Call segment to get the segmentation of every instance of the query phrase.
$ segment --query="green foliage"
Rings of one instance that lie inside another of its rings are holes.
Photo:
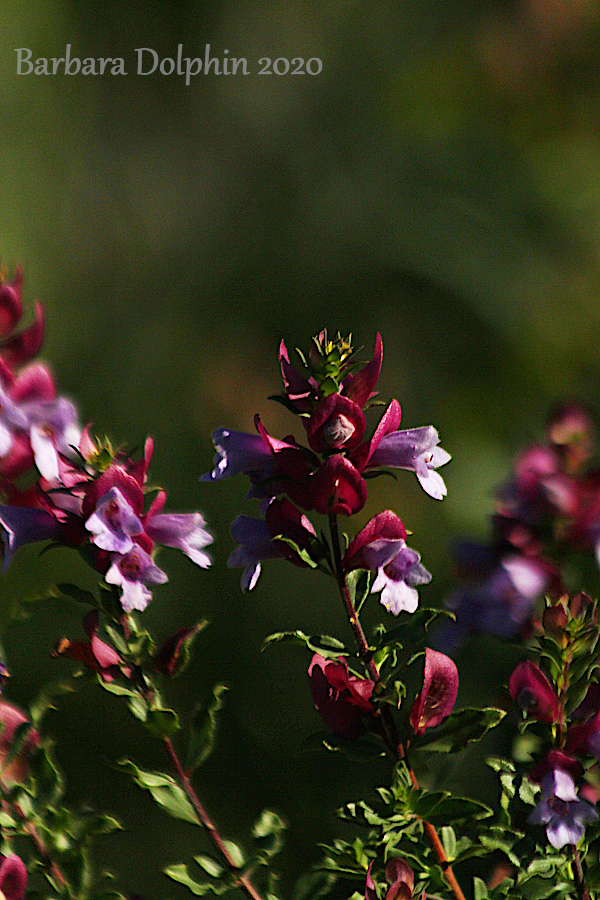
[[[199,821],[196,813],[182,788],[172,777],[161,772],[154,772],[142,770],[130,760],[124,759],[119,762],[119,766],[131,776],[136,784],[148,791],[156,803],[170,816],[198,825]]]
[[[305,647],[313,653],[317,653],[326,658],[331,659],[335,659],[341,656],[346,656],[350,655],[341,641],[336,638],[326,635],[317,635],[309,636],[298,630],[286,632],[280,632],[269,635],[265,640],[263,645],[263,649],[272,644],[282,642],[293,643]]]
[[[448,753],[458,752],[466,747],[469,743],[480,741],[489,731],[500,723],[506,714],[504,710],[491,707],[482,709],[465,708],[451,713],[443,724],[434,729],[428,730],[422,735],[415,737],[412,746],[417,749]]]
[[[212,695],[205,703],[198,706],[193,713],[190,724],[190,735],[186,763],[186,770],[189,774],[202,765],[212,752],[216,736],[218,724],[218,715],[224,704],[224,697],[228,688],[222,684],[218,684],[213,687]]]

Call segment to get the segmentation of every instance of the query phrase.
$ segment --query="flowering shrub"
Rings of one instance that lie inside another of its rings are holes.
[[[520,456],[510,480],[497,493],[492,547],[463,546],[458,553],[483,577],[451,598],[451,611],[422,605],[422,588],[432,581],[402,519],[391,509],[376,512],[360,530],[351,519],[369,503],[369,480],[394,469],[412,471],[429,497],[442,501],[447,489],[439,469],[451,460],[432,425],[402,429],[399,401],[382,404],[375,390],[383,362],[383,341],[377,334],[372,358],[362,363],[350,339],[321,332],[295,367],[283,341],[278,351],[284,391],[272,397],[298,419],[305,439],[272,437],[257,414],[254,435],[221,428],[214,431],[215,467],[201,478],[210,484],[240,473],[248,478],[259,516],[237,516],[230,529],[235,543],[228,566],[242,568],[242,591],[255,589],[263,561],[273,559],[329,577],[353,636],[349,646],[336,636],[289,630],[269,635],[264,642],[298,645],[307,653],[308,686],[325,730],[316,737],[319,746],[357,760],[387,759],[388,783],[377,787],[373,800],[352,799],[339,812],[353,834],[324,848],[322,859],[294,888],[292,900],[329,896],[354,900],[404,900],[433,898],[531,900],[569,896],[590,898],[600,891],[600,825],[595,805],[600,793],[600,703],[597,602],[568,582],[564,558],[570,553],[599,557],[600,525],[591,416],[578,404],[557,408],[550,417],[545,442]],[[43,340],[43,313],[38,305],[33,324],[15,334],[22,315],[21,273],[0,283],[0,489],[4,571],[22,546],[42,541],[74,549],[99,579],[95,592],[62,582],[55,591],[84,607],[84,640],[60,639],[51,656],[72,661],[99,689],[121,697],[140,726],[164,747],[167,770],[147,771],[128,758],[118,764],[170,816],[205,828],[215,851],[168,867],[165,873],[195,896],[240,892],[256,900],[278,900],[280,893],[272,867],[286,826],[277,814],[266,809],[252,828],[252,851],[224,839],[198,797],[198,772],[212,751],[225,688],[217,683],[211,698],[184,723],[163,698],[169,679],[183,672],[204,622],[182,625],[159,648],[139,620],[157,587],[169,579],[158,558],[161,545],[181,550],[199,568],[209,567],[212,536],[201,513],[165,513],[166,493],[148,482],[154,442],[147,438],[141,459],[80,427],[75,406],[57,392],[50,369],[34,360]],[[128,900],[91,866],[90,843],[120,825],[104,813],[76,814],[64,805],[64,788],[45,729],[44,714],[60,697],[49,688],[25,712],[0,699],[1,897],[18,900],[30,895],[91,900]],[[500,691],[501,708],[456,708],[460,671],[446,652],[479,629],[504,637],[527,637],[527,653]],[[500,779],[497,809],[448,789],[428,789],[429,773],[438,754],[458,754],[504,721],[505,734],[521,735],[518,754],[486,760]],[[360,616],[375,594],[381,621],[368,636]]]

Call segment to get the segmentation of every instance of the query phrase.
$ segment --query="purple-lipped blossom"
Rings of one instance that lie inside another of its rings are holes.
[[[202,549],[213,541],[213,537],[204,527],[206,523],[204,517],[198,512],[193,513],[165,514],[154,515],[146,521],[145,532],[152,540],[163,545],[179,549],[200,567],[207,568],[211,563],[211,556]]]
[[[121,604],[125,612],[129,613],[133,610],[143,611],[151,600],[152,596],[146,585],[161,584],[168,581],[168,575],[154,563],[151,556],[140,547],[136,545],[127,554],[115,558],[105,577],[106,581],[110,584],[121,586],[122,590]]]
[[[396,616],[400,611],[414,612],[418,605],[418,597],[417,586],[428,583],[431,579],[431,575],[420,562],[420,554],[406,545],[407,532],[402,522],[391,510],[386,510],[371,519],[350,544],[344,558],[344,567],[346,571],[358,568],[362,568],[377,572],[377,577],[372,587],[372,592],[381,592],[381,604]]]
[[[86,529],[92,533],[92,542],[101,549],[123,555],[129,552],[134,546],[133,536],[139,534],[143,531],[142,523],[121,491],[116,487],[112,487],[98,502],[94,513],[88,518],[85,524]]]
[[[383,467],[400,468],[414,471],[423,489],[435,499],[442,499],[448,493],[443,479],[436,469],[446,464],[452,457],[439,446],[439,436],[437,431],[432,425],[417,428],[392,432],[384,435],[369,460],[368,467]]]
[[[255,435],[221,428],[212,432],[212,439],[216,452],[213,462],[214,467],[212,471],[201,476],[202,481],[213,481],[232,476],[240,473],[247,474],[271,468],[273,463],[273,451],[260,435]],[[278,450],[291,446],[283,441],[277,441],[271,438]]]
[[[213,537],[206,528],[206,522],[201,513],[161,513],[166,501],[166,495],[165,491],[160,491],[151,506],[147,514],[144,518],[144,529],[148,537],[154,542],[180,550],[196,564],[203,568],[209,567],[211,563],[211,557],[202,549],[213,542]]]
[[[46,540],[58,540],[62,532],[60,524],[55,517],[48,512],[39,508],[0,506],[0,527],[2,531],[2,539],[4,543],[4,556],[1,570],[5,572],[18,549],[26,544]]]
[[[270,532],[266,522],[262,519],[240,515],[232,523],[230,529],[232,536],[239,544],[230,555],[227,562],[228,568],[240,567],[244,569],[241,579],[241,585],[242,591],[252,590],[256,584],[261,572],[261,561],[274,558],[281,558],[283,554],[272,541]]]
[[[24,408],[30,424],[30,441],[35,463],[41,475],[48,481],[53,482],[59,480],[59,454],[69,457],[73,457],[73,449],[78,447],[81,435],[76,408],[68,399],[60,397],[55,400],[48,402],[34,403]]]
[[[576,845],[584,835],[585,827],[587,823],[598,819],[598,815],[592,804],[580,799],[572,776],[567,772],[560,769],[554,769],[545,775],[541,782],[542,798],[528,818],[529,823],[546,825],[547,838],[554,848],[559,849],[566,845]]]

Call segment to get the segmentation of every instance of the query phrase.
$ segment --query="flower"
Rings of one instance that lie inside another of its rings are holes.
[[[366,503],[367,495],[367,489],[366,482],[350,460],[337,452],[325,461],[313,476],[310,483],[310,492],[311,504],[317,512],[327,515],[332,514],[350,516],[360,511]]]
[[[0,896],[7,900],[24,900],[26,891],[27,879],[28,878],[26,866],[20,858],[13,854],[6,856],[0,855]]]
[[[591,804],[579,798],[572,776],[567,772],[558,768],[547,773],[541,781],[542,798],[528,818],[529,823],[546,825],[547,838],[554,848],[559,849],[567,844],[576,845],[583,836],[585,829],[585,824],[598,818],[598,814]]]
[[[459,681],[458,671],[454,662],[444,654],[426,647],[425,652],[424,679],[422,689],[415,699],[410,715],[410,722],[414,729],[416,734],[423,734],[427,728],[438,726],[452,711],[457,697]]]
[[[151,600],[152,596],[146,585],[151,584],[161,584],[168,581],[168,575],[154,563],[151,556],[138,545],[134,545],[133,549],[124,555],[115,557],[105,576],[107,583],[121,586],[122,590],[121,602],[125,612],[129,613],[134,609],[142,612]]]
[[[134,544],[133,537],[143,531],[142,523],[119,488],[113,486],[99,499],[94,512],[85,523],[86,529],[92,533],[92,542],[97,546],[107,551],[124,554],[131,550]]]
[[[34,322],[16,335],[14,331],[22,317],[23,313],[21,297],[21,288],[23,277],[21,269],[17,267],[16,275],[11,282],[5,281],[0,271],[0,341],[0,356],[4,364],[9,370],[30,360],[39,352],[43,341],[44,323],[43,309],[40,303],[36,303],[34,309]]]
[[[386,863],[385,872],[386,881],[391,885],[385,896],[385,900],[412,900],[414,884],[414,873],[410,866],[400,857],[393,857]],[[373,863],[371,862],[368,869],[365,888],[365,900],[377,900],[377,894],[371,872]]]
[[[379,466],[408,469],[414,471],[423,489],[435,499],[442,499],[448,493],[444,480],[435,470],[449,462],[452,456],[439,446],[439,436],[437,431],[432,425],[401,431],[396,431],[383,435],[368,464],[370,468]]]
[[[16,783],[23,783],[26,779],[29,771],[28,758],[31,753],[39,743],[39,733],[30,726],[23,741],[22,733],[30,724],[29,719],[19,708],[4,699],[0,699],[0,779],[5,787],[9,788]],[[17,742],[18,746],[15,753]]]
[[[558,698],[550,683],[545,675],[536,664],[528,659],[518,664],[513,672],[509,681],[509,692],[512,699],[525,714],[526,718],[534,718],[541,722],[554,723],[558,721],[560,715]]]
[[[171,676],[179,674],[183,669],[189,658],[190,647],[196,635],[203,628],[203,623],[198,623],[193,626],[182,627],[173,635],[166,639],[159,650],[153,657],[153,669],[164,675]]]
[[[0,506],[0,527],[2,531],[2,539],[4,543],[4,556],[1,570],[5,572],[18,549],[26,544],[45,540],[59,540],[62,535],[62,527],[55,517],[48,511],[36,508],[14,506]]]
[[[160,513],[166,499],[165,491],[160,491],[144,519],[144,529],[148,537],[154,542],[180,550],[186,555],[197,565],[205,569],[211,564],[211,557],[202,549],[212,543],[213,538],[209,531],[205,528],[206,522],[201,513]]]
[[[266,559],[283,558],[302,567],[308,564],[293,546],[313,557],[312,549],[319,543],[312,523],[288,499],[272,500],[267,508],[265,520],[239,515],[232,524],[230,530],[232,535],[239,545],[231,554],[227,563],[228,567],[243,567],[241,586],[243,591],[252,590],[256,584],[261,571],[261,562]]]
[[[314,654],[308,670],[311,691],[316,708],[321,717],[332,731],[341,738],[354,740],[367,732],[366,720],[375,718],[375,709],[370,699],[375,685],[373,681],[349,674],[346,662],[342,656],[336,661],[325,658],[318,654]]]
[[[78,641],[72,642],[65,638],[58,643],[52,653],[53,658],[63,657],[83,663],[90,671],[97,672],[103,681],[110,683],[114,680],[115,675],[122,674],[128,679],[132,672],[112,647],[99,639],[97,635],[99,620],[99,614],[97,610],[92,610],[84,617],[83,627],[88,638],[88,642]]]
[[[396,616],[401,611],[414,612],[418,604],[417,585],[428,583],[431,579],[431,574],[421,565],[419,553],[406,545],[407,532],[402,522],[397,515],[389,509],[372,518],[351,542],[344,557],[343,563],[345,571],[360,568],[377,571],[377,577],[372,587],[372,592],[381,592],[381,604]]]

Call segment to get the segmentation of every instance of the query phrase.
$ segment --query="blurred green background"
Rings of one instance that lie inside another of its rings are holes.
[[[435,579],[421,597],[434,605],[454,583],[450,546],[459,536],[486,537],[492,488],[503,479],[515,449],[538,435],[550,401],[574,394],[598,408],[600,330],[600,78],[599,7],[595,0],[435,0],[360,3],[355,0],[214,0],[181,2],[4,0],[0,9],[0,259],[25,268],[25,300],[43,299],[48,319],[46,350],[63,393],[77,400],[83,422],[131,447],[152,433],[156,446],[151,478],[168,489],[170,510],[203,510],[215,535],[214,568],[204,573],[168,549],[160,556],[171,583],[158,589],[145,617],[159,639],[200,617],[212,622],[199,639],[193,667],[169,695],[186,712],[221,678],[230,686],[218,749],[200,777],[200,793],[228,836],[241,838],[264,805],[277,809],[292,825],[281,864],[284,889],[315,855],[314,844],[333,834],[335,808],[386,776],[384,768],[355,770],[341,758],[298,752],[307,734],[321,726],[309,696],[303,652],[281,646],[259,654],[265,634],[295,627],[349,637],[339,601],[326,579],[279,563],[268,565],[254,594],[241,596],[238,571],[226,570],[230,522],[239,512],[254,513],[241,479],[208,486],[197,479],[212,463],[211,431],[222,425],[250,431],[255,411],[277,436],[290,432],[290,418],[266,396],[279,390],[277,343],[302,346],[323,327],[352,333],[369,355],[378,329],[386,347],[380,393],[403,404],[403,428],[435,423],[453,460],[444,471],[450,494],[442,504],[427,498],[411,474],[376,481],[358,525],[385,506],[401,514]],[[103,843],[101,861],[119,872],[121,886],[152,900],[187,896],[156,871],[209,845],[190,826],[165,819],[109,762],[131,753],[142,765],[162,766],[161,753],[117,702],[90,684],[49,719],[73,804],[101,804],[122,818],[128,831]],[[3,633],[12,672],[9,697],[27,704],[48,677],[66,671],[68,663],[50,661],[49,648],[56,637],[79,637],[81,609],[45,601]],[[135,75],[135,47],[151,47],[162,57],[175,56],[180,42],[185,54],[247,57],[249,76],[199,75],[188,87],[180,76]],[[461,700],[497,699],[515,657],[484,638],[460,655]],[[28,47],[34,58],[63,56],[68,42],[73,57],[124,57],[128,76],[17,76],[15,48]],[[23,553],[0,588],[6,622],[12,597],[72,575],[73,559]],[[324,68],[316,76],[258,76],[258,60],[263,56],[320,58]]]

